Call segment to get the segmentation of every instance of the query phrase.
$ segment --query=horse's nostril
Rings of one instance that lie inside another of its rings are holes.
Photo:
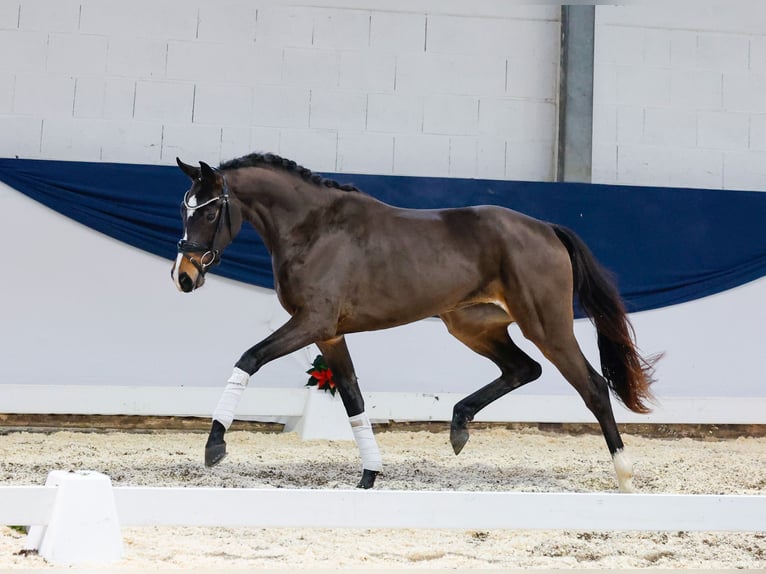
[[[191,278],[187,273],[181,273],[179,276],[179,284],[181,287],[182,291],[187,293],[192,291],[194,287],[194,283]]]

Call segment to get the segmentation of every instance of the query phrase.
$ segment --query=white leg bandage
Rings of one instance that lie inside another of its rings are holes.
[[[363,412],[348,419],[350,423],[355,440],[360,452],[362,463],[362,468],[373,471],[378,471],[382,470],[382,458],[376,441],[374,437],[372,427],[366,413]]]
[[[241,396],[248,384],[249,380],[249,375],[244,371],[235,367],[231,376],[227,381],[227,385],[223,393],[213,414],[213,419],[219,421],[228,430],[234,419],[234,413]]]
[[[618,481],[619,489],[622,492],[629,493],[636,492],[632,481],[633,475],[633,466],[631,461],[622,448],[615,452],[612,457],[616,472]]]

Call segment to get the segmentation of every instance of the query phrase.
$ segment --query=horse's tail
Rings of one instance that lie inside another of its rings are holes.
[[[618,291],[610,275],[597,261],[587,246],[573,231],[553,224],[553,230],[569,252],[573,268],[574,290],[582,309],[591,319],[596,327],[602,374],[612,390],[628,409],[638,413],[651,412],[646,402],[654,400],[649,387],[653,381],[653,365],[662,355],[657,355],[646,359],[640,355],[635,345],[635,334]]]

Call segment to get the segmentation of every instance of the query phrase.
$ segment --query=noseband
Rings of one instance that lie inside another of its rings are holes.
[[[183,199],[183,206],[191,212],[216,202],[221,202],[218,213],[218,222],[213,236],[208,244],[197,243],[183,239],[178,240],[177,248],[179,253],[187,254],[188,259],[196,268],[200,274],[204,275],[209,268],[220,263],[220,257],[221,249],[216,249],[216,243],[222,231],[225,218],[229,231],[230,239],[232,235],[229,190],[225,177],[221,174],[223,182],[222,194],[198,205],[190,205],[188,200],[189,194],[188,190]],[[198,261],[188,253],[204,253]]]

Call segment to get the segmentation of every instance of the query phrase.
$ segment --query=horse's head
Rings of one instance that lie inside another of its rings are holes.
[[[203,285],[206,271],[211,267],[219,263],[222,250],[228,246],[239,231],[242,221],[241,210],[233,204],[224,175],[203,162],[197,167],[185,164],[177,158],[178,167],[192,180],[192,186],[185,194],[181,207],[181,214],[184,226],[184,236],[178,243],[178,255],[171,271],[171,276],[180,291],[189,292]]]

